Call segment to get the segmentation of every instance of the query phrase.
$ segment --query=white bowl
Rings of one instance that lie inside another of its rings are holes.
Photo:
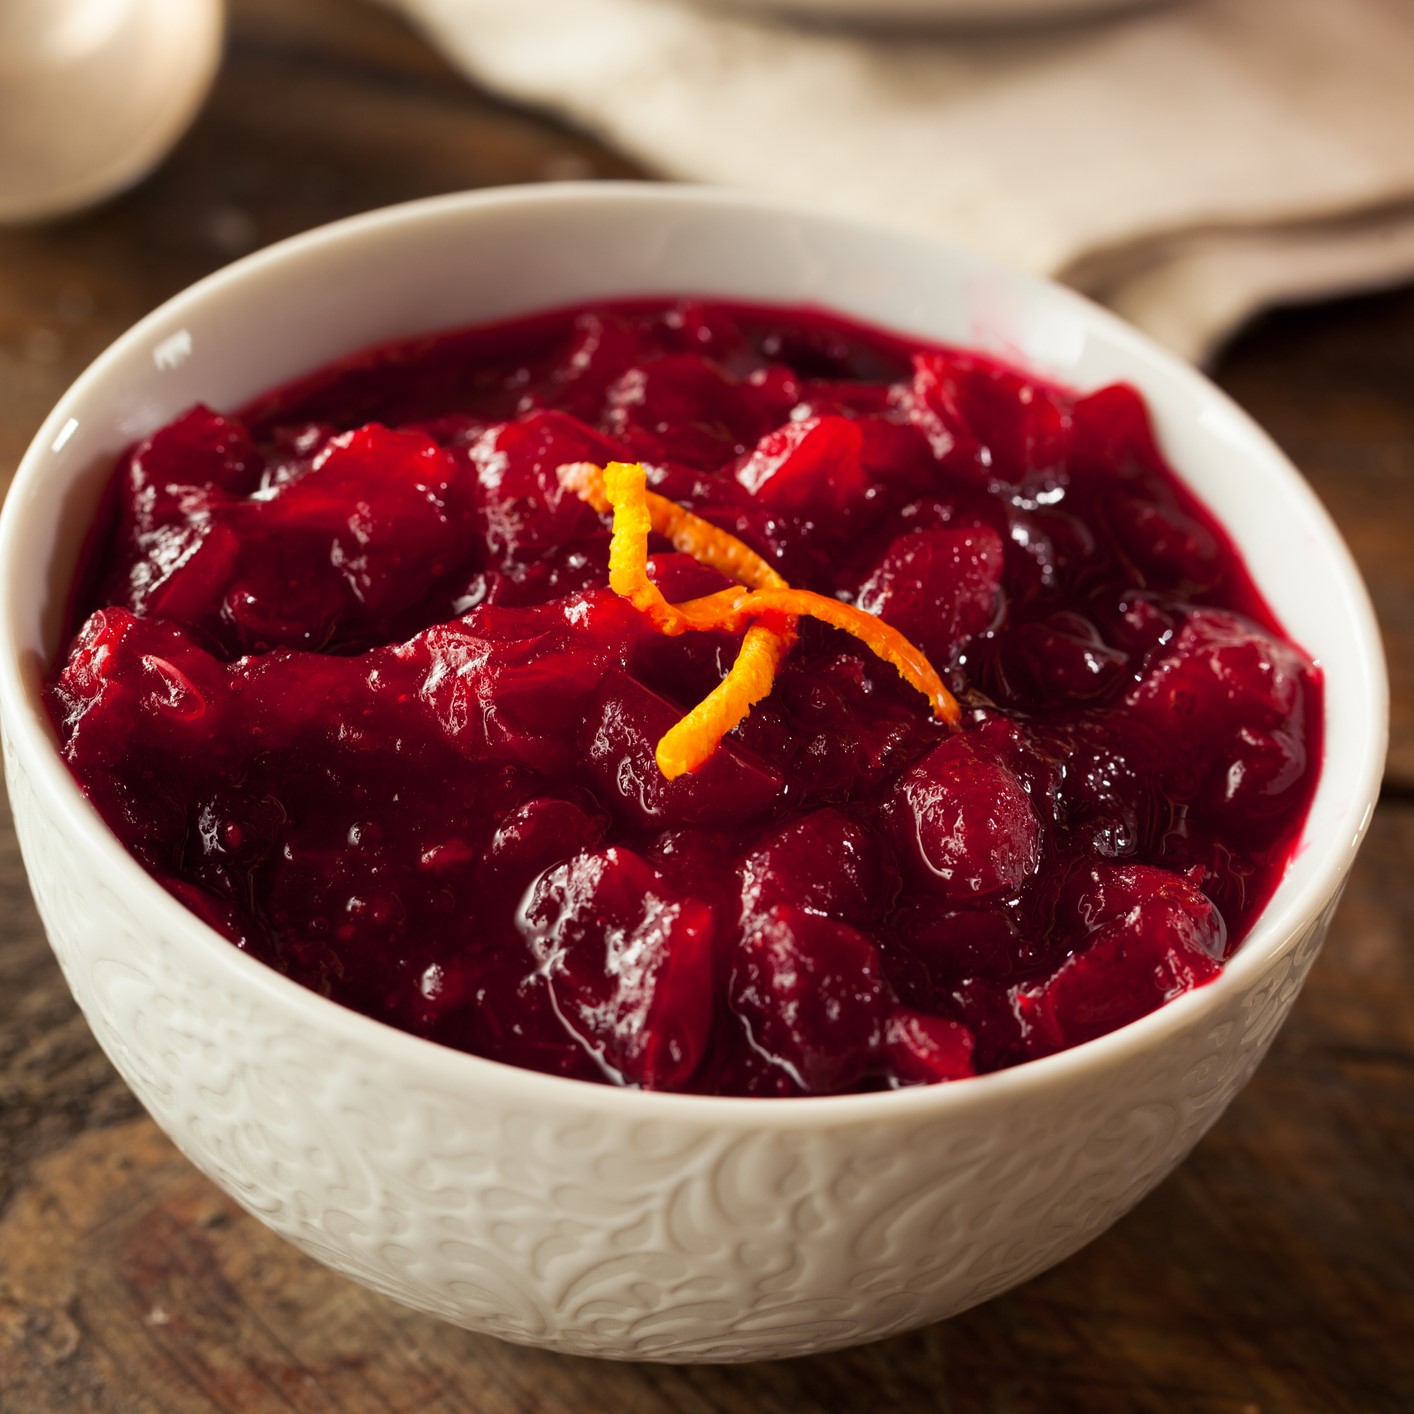
[[[1360,578],[1324,510],[1271,442],[1209,382],[1104,311],[1061,289],[923,239],[728,193],[628,184],[546,186],[433,199],[343,221],[248,257],[175,298],[122,337],[66,393],[29,450],[0,520],[0,692],[6,772],[32,889],[68,982],[111,1061],[185,1154],[247,1209],[320,1260],[411,1306],[511,1340],[582,1354],[666,1360],[745,1360],[841,1347],[936,1320],[999,1293],[1069,1255],[1124,1213],[1180,1161],[1250,1076],[1291,1005],[1324,936],[1376,798],[1385,748],[1387,690],[1377,631]],[[379,341],[574,301],[656,291],[820,304],[904,331],[991,350],[1084,389],[1127,378],[1146,394],[1171,461],[1235,535],[1274,610],[1327,674],[1325,765],[1298,856],[1246,942],[1217,980],[1122,1030],[1047,1059],[961,1083],[844,1098],[751,1101],[629,1092],[519,1070],[441,1048],[338,1007],[237,951],[154,883],[109,832],[68,775],[40,703],[41,672],[54,655],[77,545],[112,461],[124,446],[200,398],[224,409],[345,352]]]

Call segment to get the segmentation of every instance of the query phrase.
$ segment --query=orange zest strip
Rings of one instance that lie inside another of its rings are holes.
[[[793,630],[756,623],[747,629],[736,661],[718,686],[664,735],[657,744],[655,756],[660,772],[669,780],[700,769],[716,751],[723,737],[743,721],[755,704],[770,693],[777,670],[795,640]]]
[[[557,478],[564,488],[572,491],[601,514],[610,514],[612,509],[605,493],[604,470],[595,464],[587,462],[561,464],[557,469]]]
[[[960,722],[960,707],[924,654],[901,633],[878,617],[854,606],[810,591],[789,588],[753,593],[742,597],[735,606],[736,613],[752,617],[763,614],[811,616],[849,634],[865,644],[875,655],[892,664],[907,683],[929,699],[935,716],[953,726]]]
[[[900,632],[876,616],[848,604],[811,591],[790,588],[749,593],[731,589],[675,606],[680,613],[691,618],[696,626],[737,634],[763,613],[796,617],[811,616],[851,635],[867,645],[875,655],[892,664],[907,683],[929,699],[935,716],[955,726],[960,719],[960,708],[924,654]]]
[[[727,577],[752,589],[787,589],[787,582],[765,559],[733,535],[665,497],[647,490],[644,472],[642,498],[648,512],[651,529],[670,541],[679,552],[689,554]],[[558,475],[562,485],[576,493],[602,515],[616,510],[616,504],[608,496],[608,478],[613,469],[629,464],[613,463],[602,470],[589,462],[560,465]]]
[[[960,708],[923,653],[896,629],[856,607],[807,590],[793,589],[765,560],[736,537],[647,488],[642,464],[613,462],[602,470],[590,463],[565,464],[557,470],[561,484],[613,520],[609,560],[610,588],[646,615],[657,630],[671,636],[691,630],[745,632],[737,658],[720,685],[663,736],[656,748],[657,765],[667,780],[701,769],[722,741],[771,690],[780,664],[795,642],[797,617],[811,616],[856,637],[930,701],[935,716],[954,727],[960,722]],[[669,603],[647,574],[649,532],[664,536],[677,548],[742,585],[675,605]]]
[[[699,598],[682,602],[673,606],[692,627],[710,631],[741,633],[749,624],[749,617],[738,613],[737,608],[749,591],[739,585]]]
[[[659,631],[670,635],[681,634],[686,626],[682,616],[668,602],[647,574],[648,537],[651,529],[651,517],[646,501],[646,472],[641,464],[609,463],[602,475],[603,496],[613,513],[613,527],[609,558],[609,587],[646,615]]]
[[[662,496],[648,492],[648,500],[653,530],[669,539],[676,549],[717,570],[725,576],[753,589],[786,589],[788,583],[759,555],[736,537]]]

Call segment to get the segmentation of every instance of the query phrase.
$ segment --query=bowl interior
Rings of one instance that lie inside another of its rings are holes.
[[[45,784],[76,793],[55,752],[37,692],[44,668],[59,646],[68,587],[84,533],[112,460],[125,446],[199,400],[224,410],[339,356],[383,341],[600,297],[692,293],[787,304],[809,302],[924,338],[982,349],[1083,390],[1121,379],[1135,384],[1150,402],[1162,446],[1177,470],[1229,529],[1280,621],[1320,663],[1327,682],[1326,762],[1300,850],[1276,896],[1228,971],[1257,967],[1264,938],[1276,944],[1336,890],[1373,807],[1384,753],[1386,688],[1379,641],[1363,586],[1338,535],[1318,502],[1260,430],[1212,385],[1115,318],[1069,292],[924,239],[724,193],[629,184],[573,185],[434,199],[339,223],[243,260],[172,300],[120,339],[64,396],[23,462],[0,526],[0,705],[18,749],[45,761]]]

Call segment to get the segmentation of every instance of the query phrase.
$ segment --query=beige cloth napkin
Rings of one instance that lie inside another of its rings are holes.
[[[477,82],[581,123],[663,175],[773,192],[810,204],[933,231],[1014,264],[1064,280],[1107,303],[1188,357],[1203,360],[1245,319],[1263,306],[1366,288],[1414,276],[1414,0],[1194,0],[1106,21],[962,36],[847,31],[753,17],[715,0],[392,0]]]

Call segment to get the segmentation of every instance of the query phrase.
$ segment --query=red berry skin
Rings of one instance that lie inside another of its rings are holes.
[[[1000,762],[979,757],[963,735],[948,739],[901,775],[884,803],[883,816],[900,861],[915,883],[937,898],[956,904],[976,902],[1015,891],[1036,870],[1040,856],[1040,826],[1022,781]]]
[[[447,740],[469,754],[518,763],[551,776],[572,776],[580,762],[578,732],[607,674],[612,671],[623,645],[640,626],[636,614],[614,595],[601,591],[534,608],[506,608],[483,606],[454,621],[428,629],[409,642],[386,651],[391,671],[417,669],[417,700],[431,709]],[[602,625],[603,634],[582,631],[586,625]]]
[[[951,988],[970,978],[1008,979],[1031,961],[1027,943],[1005,911],[997,908],[942,909],[931,902],[917,903],[894,918],[894,923],[909,950],[921,958],[935,984]]]
[[[751,1044],[786,1071],[802,1092],[813,1094],[835,1093],[854,1087],[870,1067],[882,1038],[888,992],[873,945],[855,929],[783,904],[752,920],[737,950],[731,985],[731,1006],[749,1032]]]
[[[1072,430],[1071,465],[1083,474],[1098,473],[1109,479],[1132,476],[1140,472],[1164,472],[1165,464],[1157,446],[1146,405],[1137,390],[1126,384],[1114,384],[1077,399],[1071,414]]]
[[[606,821],[570,800],[541,796],[522,802],[499,823],[484,852],[476,862],[474,877],[477,889],[485,897],[518,897],[540,872],[573,855],[597,846],[603,838]],[[440,858],[423,851],[422,866],[434,872]]]
[[[1094,625],[1076,613],[1060,612],[1043,621],[1012,624],[1005,650],[998,656],[1008,697],[1026,703],[1052,702],[1065,706],[1104,697],[1119,685],[1130,663],[1126,654],[1104,643]]]
[[[843,515],[862,504],[870,484],[861,464],[865,436],[857,422],[837,415],[792,421],[767,435],[735,469],[736,480],[763,505],[776,512],[814,518]]]
[[[614,444],[586,425],[560,411],[539,411],[518,422],[498,425],[486,433],[466,452],[475,482],[474,498],[479,540],[484,544],[492,567],[499,568],[529,560],[552,549],[584,541],[602,530],[601,522],[584,501],[561,485],[557,473],[559,465],[584,461],[601,465],[617,456]]]
[[[199,404],[150,436],[131,451],[126,470],[127,491],[126,506],[140,514],[162,513],[164,501],[181,501],[184,488],[207,486],[233,496],[247,496],[258,486],[262,465],[261,457],[247,429],[238,421],[222,416]]]
[[[923,433],[936,460],[967,477],[985,481],[989,459],[984,448],[972,432],[961,404],[952,356],[945,353],[922,353],[913,358],[913,378],[899,389],[898,404],[910,423]]]
[[[1080,940],[1117,922],[1131,922],[1143,928],[1166,930],[1186,945],[1220,961],[1225,954],[1226,930],[1222,919],[1206,896],[1188,880],[1167,870],[1146,864],[1094,862],[1068,879],[1057,904],[1061,925]]]
[[[1187,990],[1211,980],[1219,971],[1227,939],[1222,918],[1204,894],[1178,875],[1146,865],[1095,865],[1067,888],[1060,904],[1081,940],[1079,949],[1042,986],[1016,989],[1017,1008],[1033,1026],[1032,1053],[1041,1055],[1100,1036],[1140,1018]]]
[[[608,388],[599,422],[630,459],[654,462],[673,461],[700,468],[714,468],[755,443],[775,422],[775,411],[760,390],[739,382],[696,354],[683,353],[647,360],[629,369]]]
[[[947,1011],[969,1029],[973,1042],[972,1061],[979,1074],[1008,1067],[1030,1058],[1029,1041],[1032,1027],[1015,1002],[1016,985],[972,977],[953,989],[948,999]]]
[[[1302,734],[1288,727],[1267,732],[1241,727],[1223,768],[1211,774],[1202,804],[1206,817],[1226,821],[1231,829],[1254,843],[1263,843],[1290,813],[1292,802],[1306,784],[1311,760]]]
[[[65,736],[65,757],[79,770],[119,764],[138,740],[149,749],[159,742],[174,758],[205,752],[225,734],[231,703],[225,683],[226,669],[175,625],[144,620],[119,607],[95,612],[80,628],[54,690]]]
[[[962,1022],[899,1007],[891,1013],[885,1025],[884,1048],[889,1063],[901,1084],[929,1084],[965,1078],[976,1073],[973,1064],[973,1036]]]
[[[1264,808],[1269,795],[1279,800],[1305,780],[1306,759],[1297,743],[1303,738],[1309,664],[1297,648],[1276,638],[1243,617],[1223,610],[1199,609],[1192,612],[1169,644],[1160,649],[1122,703],[1128,720],[1147,732],[1150,749],[1168,791],[1182,800],[1205,796],[1221,814],[1250,793]]]
[[[1023,484],[1060,470],[1069,458],[1070,416],[1054,391],[996,363],[955,351],[932,351],[914,356],[912,381],[901,391],[899,404],[911,423],[925,434],[935,456],[946,470],[965,482]]]
[[[950,665],[970,640],[994,626],[1003,609],[1002,580],[1004,557],[1001,539],[994,530],[982,526],[959,529],[929,528],[896,538],[857,595],[857,606],[884,619],[922,650],[939,671]]]
[[[603,404],[607,388],[633,365],[640,352],[638,341],[626,320],[609,313],[586,312],[576,317],[564,363],[555,373],[558,408],[582,419],[593,419]]]
[[[1210,588],[1219,578],[1222,568],[1219,546],[1213,533],[1175,505],[1155,500],[1152,496],[1119,492],[1106,501],[1106,512],[1115,536],[1128,560],[1137,567],[1143,584],[1194,594]]]
[[[716,992],[712,911],[702,900],[677,896],[639,855],[620,847],[575,856],[540,877],[523,911],[521,927],[563,1023],[615,1081],[657,1089],[682,1088],[703,1060],[711,1035]]]
[[[772,831],[746,856],[740,867],[744,910],[753,913],[763,912],[780,903],[794,903],[815,912],[860,924],[878,916],[891,892],[879,840],[859,822],[835,809],[824,808]]]

